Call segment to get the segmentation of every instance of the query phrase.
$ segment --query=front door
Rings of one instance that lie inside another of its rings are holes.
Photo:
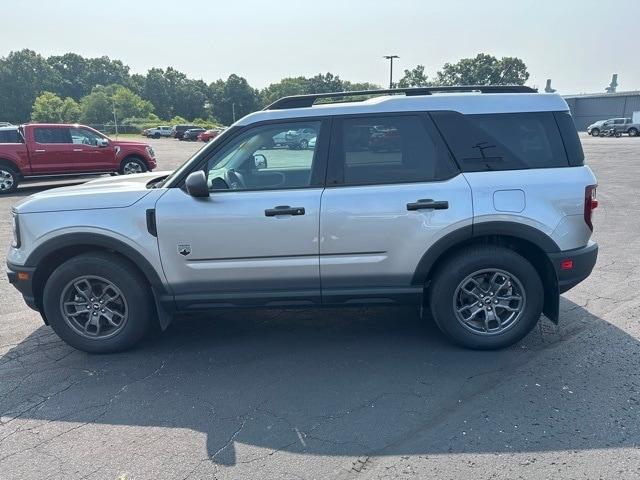
[[[422,256],[436,241],[448,234],[472,223],[472,203],[470,187],[451,160],[446,149],[426,114],[354,116],[335,121],[327,184],[321,203],[320,262],[323,304],[414,302],[420,301],[423,285],[414,284],[413,277]]]
[[[322,120],[308,122],[276,124],[271,123],[251,128],[224,144],[206,160],[202,167],[207,177],[211,192],[208,198],[193,198],[180,188],[170,188],[156,203],[156,215],[158,242],[164,271],[175,295],[178,307],[182,309],[260,305],[308,305],[320,302],[319,253],[318,235],[325,163],[321,140],[312,148],[303,149],[273,148],[273,137],[294,128],[313,128],[321,138]]]
[[[117,166],[115,162],[116,153],[114,147],[109,144],[101,145],[106,138],[91,130],[80,127],[74,127],[70,129],[71,138],[74,145],[72,151],[73,167],[76,171],[87,172],[102,172],[114,170]]]

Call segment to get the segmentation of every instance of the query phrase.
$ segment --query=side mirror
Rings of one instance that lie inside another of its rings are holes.
[[[262,154],[256,154],[253,156],[254,160],[254,165],[256,169],[265,168],[267,168],[268,165],[266,156]]]
[[[188,175],[185,182],[187,193],[193,197],[202,198],[209,197],[209,190],[206,177],[204,171],[200,170]]]
[[[97,141],[97,146],[103,148],[101,147],[106,147],[109,145],[109,141],[106,139],[102,138],[98,138]]]

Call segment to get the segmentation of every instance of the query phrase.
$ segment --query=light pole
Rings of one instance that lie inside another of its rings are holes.
[[[118,125],[117,121],[116,108],[115,101],[112,97],[113,114],[114,118],[115,132],[116,141],[118,138]]]
[[[397,55],[386,55],[382,57],[390,61],[390,77],[389,88],[391,89],[395,88],[393,86],[393,60],[399,58],[401,58]]]

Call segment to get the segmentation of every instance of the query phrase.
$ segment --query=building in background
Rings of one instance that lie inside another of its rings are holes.
[[[605,88],[605,92],[601,93],[567,95],[563,95],[571,111],[576,126],[579,131],[585,131],[588,125],[600,120],[625,117],[632,118],[634,112],[640,112],[640,90],[617,92],[618,80],[618,75],[614,73],[610,84]],[[548,78],[545,90],[547,92],[556,92],[551,86],[551,80]]]

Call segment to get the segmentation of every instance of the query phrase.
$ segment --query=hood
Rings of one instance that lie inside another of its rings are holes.
[[[146,186],[151,180],[165,176],[172,172],[148,172],[140,174],[99,178],[82,184],[46,190],[30,196],[16,204],[14,208],[19,213],[32,213],[54,211],[82,210],[112,208],[125,208],[137,202],[151,191]]]

